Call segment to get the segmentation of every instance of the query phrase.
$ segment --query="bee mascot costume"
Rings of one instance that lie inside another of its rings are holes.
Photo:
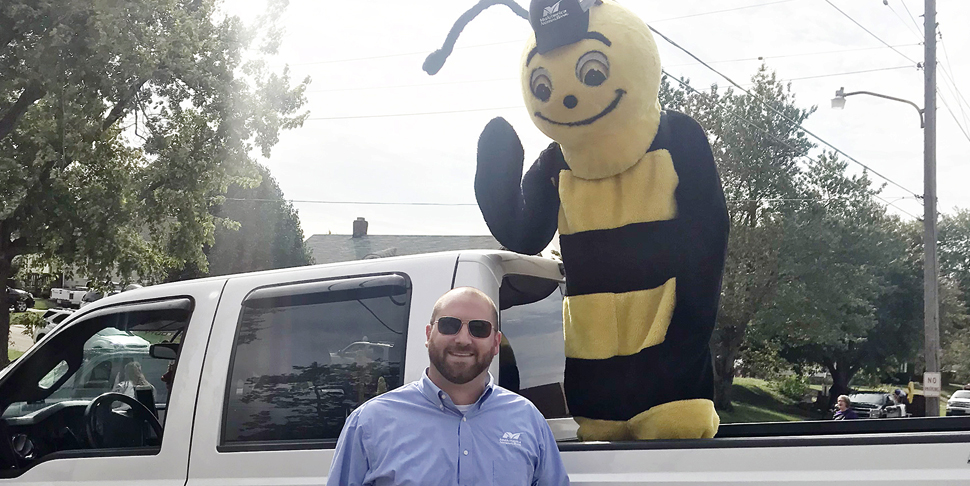
[[[443,64],[464,24],[491,4],[503,4],[530,20],[535,34],[527,43],[521,62],[521,84],[526,106],[537,128],[554,140],[522,178],[523,148],[512,126],[499,117],[487,124],[479,140],[475,193],[489,230],[503,246],[522,254],[536,254],[546,247],[558,229],[566,279],[566,295],[563,305],[566,362],[564,384],[569,411],[578,423],[580,440],[630,440],[714,437],[720,422],[713,405],[713,368],[709,342],[715,323],[729,227],[724,196],[707,137],[697,122],[682,113],[661,109],[657,98],[662,75],[658,52],[649,28],[634,14],[611,0],[535,0],[527,13],[511,0],[484,0],[460,18],[443,47],[428,57],[424,69],[433,75]]]

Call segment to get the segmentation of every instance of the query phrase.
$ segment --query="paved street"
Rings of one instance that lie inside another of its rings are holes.
[[[23,326],[11,326],[10,335],[12,343],[9,348],[21,351],[27,350],[33,343],[31,336],[23,334],[24,328]]]

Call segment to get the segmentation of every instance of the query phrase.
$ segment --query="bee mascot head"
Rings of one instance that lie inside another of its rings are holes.
[[[503,118],[492,119],[479,138],[475,191],[479,206],[492,234],[506,247],[519,253],[538,254],[558,231],[567,278],[563,312],[566,360],[564,384],[569,411],[580,425],[578,434],[581,440],[612,440],[713,437],[720,423],[713,406],[713,368],[708,345],[716,317],[729,226],[722,188],[705,133],[695,121],[679,112],[661,110],[658,99],[662,67],[650,29],[632,12],[609,0],[533,0],[528,14],[511,0],[484,0],[460,18],[443,47],[427,58],[424,69],[433,75],[442,65],[464,24],[491,4],[503,4],[530,21],[534,30],[521,59],[523,97],[532,120],[541,131],[554,140],[522,178],[524,154],[517,134]]]

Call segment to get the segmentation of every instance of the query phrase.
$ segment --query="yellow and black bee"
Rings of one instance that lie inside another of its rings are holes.
[[[564,386],[570,412],[579,424],[581,440],[605,440],[713,437],[720,423],[713,406],[713,367],[708,343],[716,320],[729,226],[722,186],[704,130],[685,114],[661,109],[658,98],[662,67],[650,29],[633,13],[609,0],[534,0],[528,14],[535,34],[528,42],[521,61],[523,96],[536,127],[554,140],[522,178],[523,148],[513,128],[502,117],[491,120],[480,137],[475,188],[478,203],[492,234],[509,250],[535,255],[549,243],[558,228],[566,278],[566,295],[563,307],[566,359]]]

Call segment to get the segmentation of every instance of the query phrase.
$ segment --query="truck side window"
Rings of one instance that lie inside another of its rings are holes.
[[[159,371],[168,365],[169,360],[157,358],[151,352],[153,345],[187,328],[193,307],[192,299],[176,298],[167,300],[128,304],[98,309],[60,329],[5,376],[0,385],[0,419],[9,436],[20,438],[19,448],[10,449],[11,443],[6,444],[6,454],[0,454],[0,478],[17,475],[46,459],[154,454],[160,450],[164,429],[158,415],[166,406],[167,394]],[[138,335],[151,336],[152,342]],[[70,456],[56,454],[69,451]]]
[[[511,385],[520,394],[532,401],[547,419],[569,417],[562,388],[565,365],[562,307],[563,297],[558,282],[537,277],[521,275],[506,275],[500,288],[501,328],[504,340],[500,356],[500,373],[499,384],[507,388]]]
[[[401,385],[410,299],[410,281],[403,275],[393,274],[297,284],[256,290],[245,299],[237,330],[225,404],[222,445],[256,441],[336,441],[349,413],[369,399]]]

